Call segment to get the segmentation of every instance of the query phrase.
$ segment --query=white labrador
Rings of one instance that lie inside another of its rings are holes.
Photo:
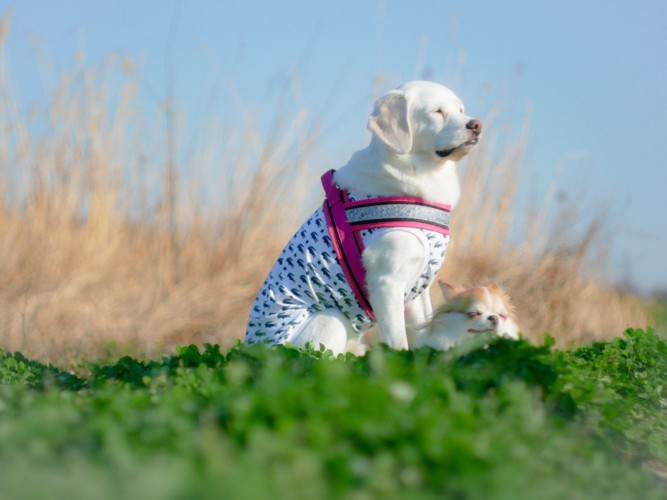
[[[482,129],[481,122],[466,115],[461,100],[446,87],[427,81],[412,81],[388,93],[376,102],[368,123],[372,138],[368,147],[355,153],[346,165],[335,172],[334,180],[339,187],[361,195],[418,197],[427,201],[454,206],[459,201],[460,189],[455,162],[463,157],[476,145]],[[379,327],[380,340],[395,349],[408,349],[406,324],[412,327],[425,323],[431,317],[432,311],[428,288],[405,302],[422,271],[429,254],[424,238],[407,229],[384,229],[366,243],[362,256],[369,299]],[[298,346],[323,344],[335,353],[346,352],[363,353],[364,347],[361,338],[363,334],[350,320],[350,316],[335,307],[309,310],[300,314],[300,326],[288,337],[273,339],[259,338],[257,325],[261,324],[262,296],[273,296],[274,289],[285,288],[276,283],[281,274],[276,270],[272,289],[258,296],[247,335],[248,342],[266,341],[275,343],[290,342]]]

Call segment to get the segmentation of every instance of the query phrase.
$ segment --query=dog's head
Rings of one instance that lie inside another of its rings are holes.
[[[518,340],[518,327],[514,319],[513,307],[507,294],[494,283],[484,286],[478,286],[466,289],[441,283],[441,289],[446,299],[445,303],[435,314],[431,328],[432,332],[471,334],[490,332],[500,336]]]
[[[447,160],[458,160],[465,156],[478,142],[482,129],[482,122],[466,115],[461,100],[449,89],[436,83],[424,81],[409,82],[386,94],[377,101],[368,122],[368,128],[377,138],[393,152],[400,155],[409,154],[429,158],[430,163],[438,164]]]

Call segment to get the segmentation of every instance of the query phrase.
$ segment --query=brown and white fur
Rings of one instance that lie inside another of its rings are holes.
[[[441,350],[449,349],[463,340],[477,334],[484,333],[490,333],[515,340],[519,340],[519,328],[515,320],[514,309],[507,294],[499,287],[493,283],[483,286],[476,286],[466,289],[460,286],[453,286],[441,282],[440,285],[446,302],[437,309],[427,327],[414,337],[411,347],[429,346]]]
[[[409,196],[420,197],[428,201],[456,206],[460,196],[460,187],[455,162],[461,159],[476,145],[482,130],[481,122],[466,115],[461,100],[449,89],[433,82],[415,81],[405,84],[381,97],[376,103],[368,121],[368,128],[372,134],[370,145],[354,154],[345,166],[336,171],[334,180],[342,188],[358,193],[380,196]],[[378,323],[380,341],[396,349],[409,349],[405,326],[412,327],[425,323],[431,316],[432,310],[428,289],[415,300],[404,305],[404,296],[424,260],[425,250],[421,241],[407,231],[395,230],[382,235],[363,251],[362,261],[366,271],[366,282],[370,301]],[[358,340],[349,321],[337,310],[331,309],[315,315],[293,343],[299,346],[323,344],[335,353],[357,351],[357,347],[348,346],[348,341]]]

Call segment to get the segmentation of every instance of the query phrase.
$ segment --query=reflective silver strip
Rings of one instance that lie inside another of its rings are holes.
[[[345,210],[350,224],[365,224],[374,222],[391,221],[415,221],[432,224],[443,227],[449,227],[450,219],[450,212],[434,207],[415,204],[395,203],[381,204],[348,208]]]

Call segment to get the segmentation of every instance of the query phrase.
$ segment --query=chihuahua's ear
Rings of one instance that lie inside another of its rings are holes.
[[[370,131],[395,152],[399,154],[407,154],[412,148],[412,133],[410,127],[408,116],[408,99],[404,93],[395,89],[382,97],[375,103],[374,109],[369,118],[367,126]]]
[[[450,284],[440,280],[438,282],[442,294],[445,300],[449,299],[455,295],[465,290],[463,286],[456,284]]]

